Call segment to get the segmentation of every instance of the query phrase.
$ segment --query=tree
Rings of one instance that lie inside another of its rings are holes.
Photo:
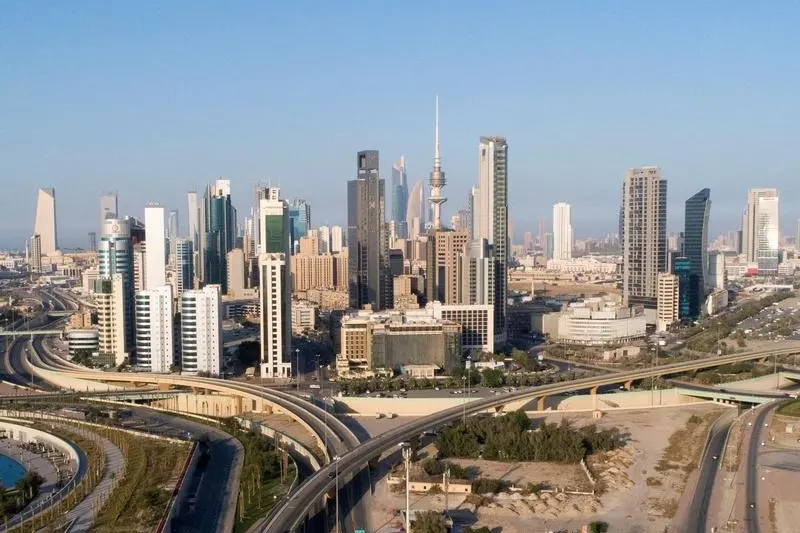
[[[249,367],[256,366],[260,359],[260,343],[256,341],[244,341],[239,345],[236,356],[239,363],[244,367]]]
[[[589,524],[589,533],[607,533],[609,527],[608,523],[600,521],[594,521]]]
[[[500,370],[494,369],[487,369],[483,371],[482,380],[485,386],[490,387],[498,387],[502,386],[503,382],[503,374]]]
[[[441,514],[436,511],[425,511],[416,513],[415,519],[412,522],[412,531],[415,533],[447,533],[447,528],[442,520]]]

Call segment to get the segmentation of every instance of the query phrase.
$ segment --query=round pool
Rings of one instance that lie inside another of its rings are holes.
[[[0,455],[0,485],[4,488],[10,488],[14,486],[17,481],[25,475],[26,471],[22,465],[13,459],[4,455]]]

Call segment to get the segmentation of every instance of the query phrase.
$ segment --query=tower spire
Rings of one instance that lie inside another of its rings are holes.
[[[435,100],[435,141],[434,164],[434,172],[441,169],[440,143],[439,136],[439,102],[438,95],[436,95]]]
[[[429,199],[433,213],[432,228],[438,230],[442,228],[441,219],[441,204],[446,203],[446,198],[442,196],[442,189],[446,184],[445,174],[441,166],[440,142],[439,131],[439,102],[438,95],[435,96],[435,139],[434,162],[433,169],[430,175],[429,184],[431,189]]]

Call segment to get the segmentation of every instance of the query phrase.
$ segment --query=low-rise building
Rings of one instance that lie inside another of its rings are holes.
[[[626,307],[621,305],[616,298],[603,298],[597,297],[570,304],[559,313],[551,313],[543,316],[543,322],[551,339],[571,344],[592,345],[599,346],[629,342],[646,336],[646,317],[641,306]]]
[[[667,330],[672,324],[678,322],[680,309],[679,288],[680,285],[678,276],[667,273],[659,273],[657,283],[657,330],[662,332]]]
[[[712,315],[716,314],[727,308],[728,304],[728,291],[723,289],[713,291],[707,296],[705,304],[705,310],[707,314]]]
[[[316,322],[318,307],[306,301],[295,301],[292,306],[292,330],[296,333],[302,332],[305,330],[312,330],[316,328]]]

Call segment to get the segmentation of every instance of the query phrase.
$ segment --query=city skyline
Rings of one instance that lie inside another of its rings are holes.
[[[426,178],[430,170],[430,100],[437,92],[447,105],[442,109],[449,198],[461,198],[475,181],[474,139],[481,135],[502,135],[521,148],[514,161],[518,181],[510,192],[510,212],[519,233],[533,229],[557,199],[572,204],[576,238],[614,230],[617,195],[613,188],[626,168],[658,164],[670,182],[670,205],[677,205],[694,192],[698,177],[716,193],[711,234],[737,227],[742,193],[750,187],[777,187],[786,200],[800,195],[800,187],[790,177],[797,164],[790,141],[797,119],[789,89],[797,59],[782,52],[792,42],[788,24],[798,8],[785,6],[783,16],[733,9],[722,22],[712,9],[693,6],[693,21],[675,24],[673,6],[636,6],[623,10],[593,5],[578,16],[570,6],[537,7],[513,2],[478,18],[476,5],[454,10],[446,3],[425,9],[430,16],[416,18],[414,4],[376,9],[374,28],[402,23],[415,38],[371,49],[352,37],[355,22],[346,9],[331,10],[329,30],[344,38],[322,46],[316,37],[277,58],[259,52],[308,23],[296,6],[257,6],[237,12],[199,13],[191,26],[173,5],[152,17],[146,9],[98,10],[89,17],[95,21],[79,41],[57,25],[41,42],[30,39],[56,19],[65,28],[87,14],[51,5],[37,18],[26,4],[6,9],[7,28],[0,37],[8,74],[0,83],[0,111],[14,127],[0,132],[9,156],[0,161],[0,172],[9,178],[8,200],[0,208],[1,246],[19,248],[30,235],[30,216],[35,200],[32,184],[59,190],[59,228],[64,247],[86,246],[86,234],[97,227],[85,214],[96,211],[98,189],[115,188],[120,194],[120,211],[141,218],[142,206],[154,198],[169,208],[184,209],[186,192],[222,174],[234,181],[233,198],[245,197],[254,182],[267,179],[313,204],[318,222],[343,225],[345,193],[338,184],[352,178],[350,154],[368,145],[381,150],[390,161],[406,156],[409,184]],[[386,93],[364,92],[344,58],[360,55],[374,63],[378,79],[393,73],[394,88]],[[624,29],[642,19],[657,20],[662,40],[631,48]],[[463,76],[488,57],[500,62],[499,77],[465,85]],[[232,39],[210,46],[202,29],[212,21],[237,28]],[[480,28],[484,36],[516,51],[498,58],[466,38]],[[644,66],[659,85],[631,93],[632,80]],[[334,94],[307,80],[315,69],[341,88]],[[497,105],[484,105],[479,97],[502,86],[505,97]],[[78,56],[85,58],[74,72],[48,72]],[[175,47],[168,70],[156,59],[165,45]],[[681,228],[680,209],[669,209],[669,230]],[[146,16],[153,40],[132,22]],[[631,135],[645,119],[651,127],[645,135]],[[444,221],[458,210],[457,204],[445,204]],[[315,154],[298,162],[297,145]],[[435,36],[436,58],[416,52],[429,49]],[[244,51],[231,68],[226,59],[234,51]],[[398,70],[423,74],[436,71],[439,75],[396,76]],[[265,39],[261,46],[241,46],[246,39]],[[579,86],[566,81],[579,74],[588,82]],[[784,210],[784,227],[798,215]],[[228,68],[243,69],[231,84]],[[267,82],[273,74],[283,80],[279,87]],[[205,58],[200,72],[193,55]],[[291,65],[309,63],[301,72]],[[747,38],[766,33],[771,39]],[[568,24],[574,31],[556,32]],[[376,111],[365,115],[362,106]]]

